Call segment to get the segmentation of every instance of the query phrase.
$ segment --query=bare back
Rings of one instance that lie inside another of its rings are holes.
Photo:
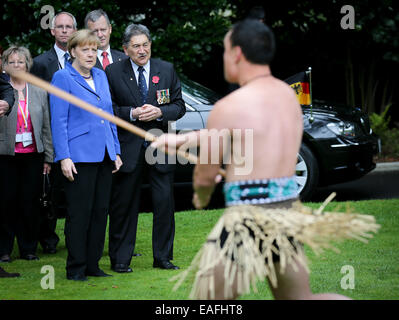
[[[260,78],[240,88],[219,101],[212,112],[208,122],[208,129],[216,128],[220,130],[224,128],[228,128],[234,138],[234,132],[242,132],[241,139],[233,139],[231,164],[226,165],[226,181],[232,181],[252,179],[261,179],[294,176],[297,159],[302,137],[303,125],[301,108],[292,89],[285,83],[269,75],[269,77]],[[243,164],[239,164],[240,160],[244,160]],[[245,159],[240,158],[241,154]],[[244,133],[247,128],[246,136]]]

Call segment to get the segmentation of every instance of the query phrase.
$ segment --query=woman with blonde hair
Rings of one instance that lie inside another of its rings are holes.
[[[113,169],[118,170],[122,163],[119,156],[120,148],[115,125],[53,95],[50,95],[51,120],[56,162],[60,161],[67,204],[67,209],[65,225],[65,237],[68,254],[66,269],[68,280],[86,281],[88,276],[104,277],[109,275],[99,268],[99,261],[102,256],[104,245],[107,220],[107,214],[110,197]],[[55,73],[52,80],[52,84],[109,113],[113,114],[112,103],[108,82],[104,71],[93,67],[95,66],[99,41],[96,35],[89,30],[83,29],[72,34],[68,42],[68,50],[73,60],[72,64],[66,64],[65,68]]]
[[[10,114],[6,117],[0,118],[0,169],[1,173],[0,184],[1,194],[3,198],[0,202],[1,221],[0,244],[0,262],[10,262],[15,236],[17,241],[21,258],[28,260],[38,260],[36,253],[37,248],[40,217],[38,202],[43,179],[43,175],[50,172],[53,159],[53,151],[49,115],[48,97],[45,91],[13,76],[12,71],[29,71],[32,65],[32,58],[28,49],[21,46],[12,46],[3,53],[3,66],[6,72],[10,74],[10,83],[14,89],[15,102]]]

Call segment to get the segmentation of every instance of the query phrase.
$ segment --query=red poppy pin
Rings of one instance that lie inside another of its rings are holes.
[[[152,78],[152,82],[155,84],[157,84],[159,82],[160,78],[157,76],[153,76]]]

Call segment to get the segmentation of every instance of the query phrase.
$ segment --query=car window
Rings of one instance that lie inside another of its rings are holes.
[[[222,96],[213,91],[193,81],[188,79],[185,75],[178,75],[181,81],[181,85],[183,93],[183,98],[187,103],[191,105],[198,104],[212,105],[216,103]]]

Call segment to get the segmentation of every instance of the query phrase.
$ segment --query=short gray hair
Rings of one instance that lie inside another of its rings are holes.
[[[33,62],[33,60],[30,52],[26,47],[13,45],[4,51],[2,56],[3,62],[4,65],[8,65],[8,61],[11,55],[15,53],[25,58],[26,68],[28,72],[32,66]]]
[[[123,35],[122,44],[126,47],[128,47],[131,37],[144,34],[148,38],[151,43],[152,41],[149,29],[145,26],[141,24],[130,24],[125,30],[125,31]]]
[[[88,21],[96,22],[97,20],[103,16],[106,20],[109,26],[110,24],[111,26],[108,16],[105,11],[101,9],[97,9],[92,11],[87,14],[84,20],[85,27],[88,28]]]
[[[62,14],[65,14],[71,17],[73,21],[73,25],[74,29],[77,29],[77,24],[76,19],[71,13],[67,12],[61,12],[59,13],[58,13],[53,17],[51,21],[51,25],[50,29],[54,29],[55,27],[55,21],[58,16]]]

